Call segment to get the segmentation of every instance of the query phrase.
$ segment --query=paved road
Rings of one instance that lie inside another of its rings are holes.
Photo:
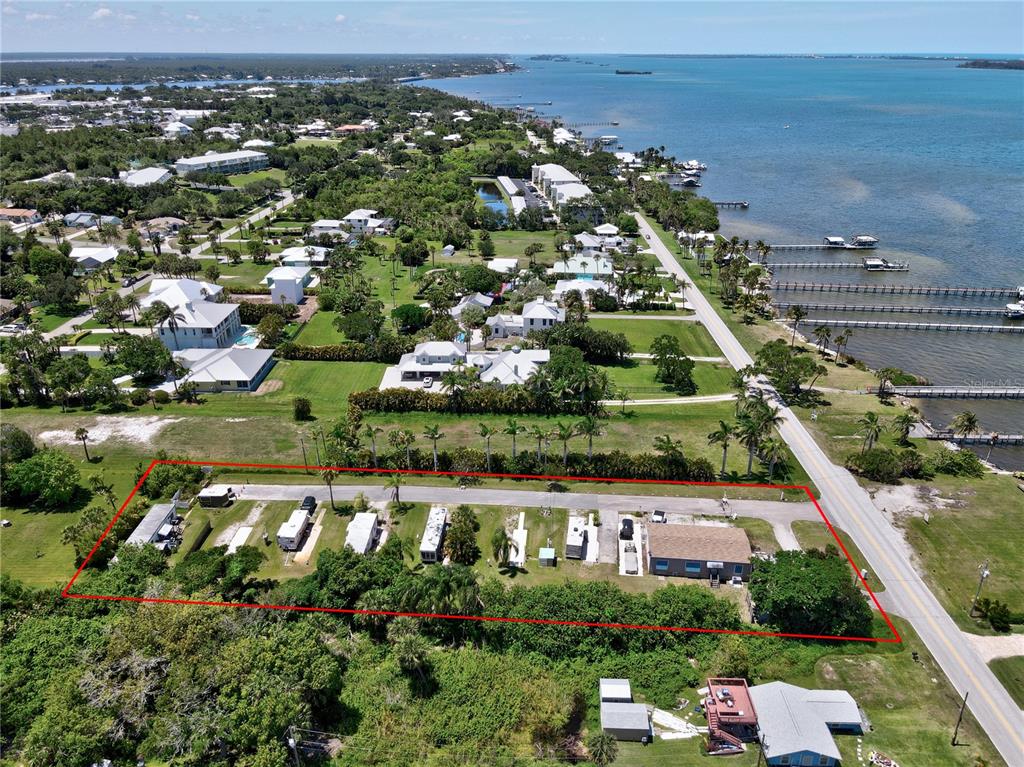
[[[699,404],[731,401],[737,398],[735,394],[721,394],[717,395],[711,395],[680,397],[673,397],[637,400],[628,398],[627,403],[634,406],[677,404]],[[616,405],[621,405],[621,400],[602,400],[600,404],[610,407]]]
[[[297,196],[293,195],[290,190],[285,190],[284,197],[276,202],[252,214],[242,222],[246,225],[250,225],[266,218],[295,202]],[[212,241],[208,239],[197,246],[190,252],[190,256],[199,257],[212,246]],[[241,228],[241,223],[222,232],[218,239],[222,240],[238,233]]]
[[[833,464],[796,416],[784,403],[767,381],[757,380],[751,384],[766,391],[779,406],[783,421],[778,430],[821,494],[821,503],[830,520],[849,534],[878,578],[886,585],[886,601],[892,611],[908,620],[960,695],[969,692],[968,706],[1009,766],[1024,766],[1024,715],[972,645],[964,636],[912,566],[909,550],[902,536],[872,504],[870,497],[849,472]],[[687,280],[686,298],[734,368],[738,369],[752,363],[752,359],[701,292],[690,283],[685,272],[672,254],[642,216],[636,215],[640,227],[663,266],[670,274]]]
[[[705,357],[691,356],[688,358],[695,362],[719,363],[728,361],[722,356],[711,356]],[[632,353],[628,355],[631,359],[653,359],[655,355],[648,353]],[[819,390],[823,390],[819,387],[815,387]]]
[[[443,486],[420,486],[402,485],[400,492],[403,501],[427,503],[537,507],[548,506],[573,510],[600,510],[602,527],[607,527],[606,520],[612,521],[611,528],[617,527],[613,517],[619,512],[651,511],[659,509],[669,512],[723,516],[730,513],[788,525],[797,520],[820,521],[820,516],[813,504],[776,501],[753,501],[730,499],[728,512],[724,512],[718,500],[708,498],[602,493],[549,492],[511,489],[475,488],[455,489]],[[238,500],[273,501],[299,500],[309,494],[322,501],[329,498],[329,491],[322,483],[313,485],[267,484],[245,484],[238,489]],[[361,491],[371,501],[391,500],[391,490],[380,484],[362,485],[335,485],[334,492],[335,500],[351,500]]]

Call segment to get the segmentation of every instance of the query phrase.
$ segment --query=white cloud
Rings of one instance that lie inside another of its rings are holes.
[[[110,8],[102,7],[94,11],[90,18],[93,20],[101,20],[109,17],[113,15],[113,12]]]
[[[185,19],[189,21],[195,22],[200,20],[202,18],[198,14],[192,13],[185,13]]]
[[[342,14],[337,14],[334,20],[334,21],[339,24],[344,23],[346,19],[346,16]]]
[[[119,19],[125,21],[133,21],[137,19],[137,16],[129,13],[121,13],[117,15]]]
[[[25,14],[25,20],[30,22],[52,20],[57,18],[54,14],[30,12]]]
[[[12,5],[8,3],[3,5],[2,11],[4,15],[8,15],[15,16],[19,13],[17,9]]]

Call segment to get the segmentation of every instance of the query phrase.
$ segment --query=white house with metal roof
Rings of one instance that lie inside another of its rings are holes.
[[[165,183],[171,180],[173,175],[168,169],[160,167],[148,167],[136,170],[123,172],[120,175],[120,180],[128,186],[135,187],[140,187],[158,184]]]
[[[160,301],[174,311],[175,317],[173,325],[168,321],[160,324],[156,330],[160,340],[172,351],[193,348],[224,348],[232,345],[241,332],[241,324],[238,305],[218,302],[222,289],[210,283],[186,279],[157,279],[150,282],[150,292],[141,301],[143,308],[148,308]]]
[[[198,392],[255,391],[260,385],[276,362],[272,349],[259,349],[230,347],[217,349],[199,348],[187,348],[174,353],[174,358],[187,368],[187,372],[177,385],[187,381],[195,384]]]
[[[111,246],[101,247],[88,247],[80,246],[71,248],[69,256],[75,263],[76,272],[87,274],[104,267],[114,261],[118,254],[117,248]]]
[[[304,288],[310,285],[315,276],[312,269],[307,266],[279,266],[271,270],[260,282],[270,289],[271,301],[275,304],[301,304],[304,299]]]
[[[354,515],[347,528],[345,545],[360,554],[366,554],[373,548],[379,533],[379,520],[375,512],[361,512]]]
[[[293,246],[284,249],[278,255],[280,265],[288,267],[301,267],[322,266],[327,264],[330,250],[321,246]]]
[[[357,209],[352,211],[342,219],[342,223],[355,235],[368,234],[375,235],[388,233],[393,227],[393,219],[378,216],[378,211],[370,209]]]
[[[565,321],[565,311],[555,303],[542,298],[537,298],[525,304],[521,314],[517,315],[507,314],[498,314],[488,318],[486,324],[492,328],[492,338],[524,337],[533,331],[548,330]]]
[[[594,252],[586,252],[574,255],[565,261],[561,260],[556,261],[548,271],[549,273],[561,276],[590,277],[609,276],[613,274],[613,263],[607,256]]]
[[[465,343],[455,342],[432,341],[418,344],[413,351],[403,355],[399,363],[386,369],[380,388],[408,387],[428,377],[437,380],[450,371],[463,368],[476,368],[481,382],[505,386],[525,383],[541,366],[550,360],[550,352],[546,349],[521,349],[517,346],[504,351],[468,352]]]

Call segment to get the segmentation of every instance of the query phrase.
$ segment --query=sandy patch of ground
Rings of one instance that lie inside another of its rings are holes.
[[[262,513],[266,506],[266,502],[259,502],[254,505],[247,515],[245,519],[228,526],[217,537],[214,542],[214,546],[230,545],[234,537],[239,530],[244,527],[253,528],[257,523]]]
[[[940,496],[938,490],[927,486],[911,485],[881,487],[870,492],[874,505],[893,522],[897,522],[905,516],[924,517],[935,511],[955,507],[957,502]]]
[[[250,418],[238,417],[236,418],[225,418],[224,421],[226,423],[232,423],[247,422]]]
[[[279,379],[267,379],[263,381],[255,392],[251,392],[251,396],[258,396],[263,395],[280,390],[284,383]]]
[[[997,658],[1024,656],[1024,634],[1016,634],[992,636],[984,636],[963,632],[963,636],[967,639],[986,663]]]
[[[80,424],[89,430],[88,441],[91,445],[111,441],[120,441],[138,444],[149,444],[166,426],[179,422],[182,418],[154,416],[128,417],[124,416],[98,416],[94,422]],[[81,442],[75,438],[75,428],[65,430],[53,430],[40,432],[39,441],[49,444],[73,445]]]

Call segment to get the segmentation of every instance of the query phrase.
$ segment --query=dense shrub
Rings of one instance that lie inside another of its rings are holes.
[[[277,350],[277,356],[292,360],[352,362],[378,362],[390,364],[397,363],[403,354],[412,351],[415,343],[409,338],[404,338],[391,335],[383,335],[371,343],[349,342],[332,345],[311,346],[287,342],[280,345]]]
[[[306,421],[311,419],[312,415],[312,406],[310,400],[304,397],[297,397],[293,399],[293,418],[297,421]]]
[[[514,385],[503,389],[492,386],[485,386],[477,389],[461,390],[448,394],[417,389],[394,388],[382,390],[373,389],[349,394],[349,402],[364,410],[372,412],[409,412],[418,411],[469,414],[524,414],[533,413],[556,414],[592,414],[600,411],[600,403],[593,401],[573,399],[557,400],[549,397],[543,401],[523,387]]]
[[[932,472],[956,476],[980,478],[985,472],[985,467],[979,458],[968,449],[954,450],[943,447],[927,459],[926,465]]]
[[[530,333],[530,338],[537,341],[540,346],[552,347],[558,345],[571,346],[581,350],[587,362],[594,364],[603,364],[620,362],[627,358],[634,350],[624,334],[610,331],[598,330],[585,323],[564,323],[550,330]]]
[[[286,321],[297,315],[297,307],[293,304],[282,305],[247,302],[238,303],[241,323],[252,325],[258,324],[264,317],[270,314],[276,314]]]

